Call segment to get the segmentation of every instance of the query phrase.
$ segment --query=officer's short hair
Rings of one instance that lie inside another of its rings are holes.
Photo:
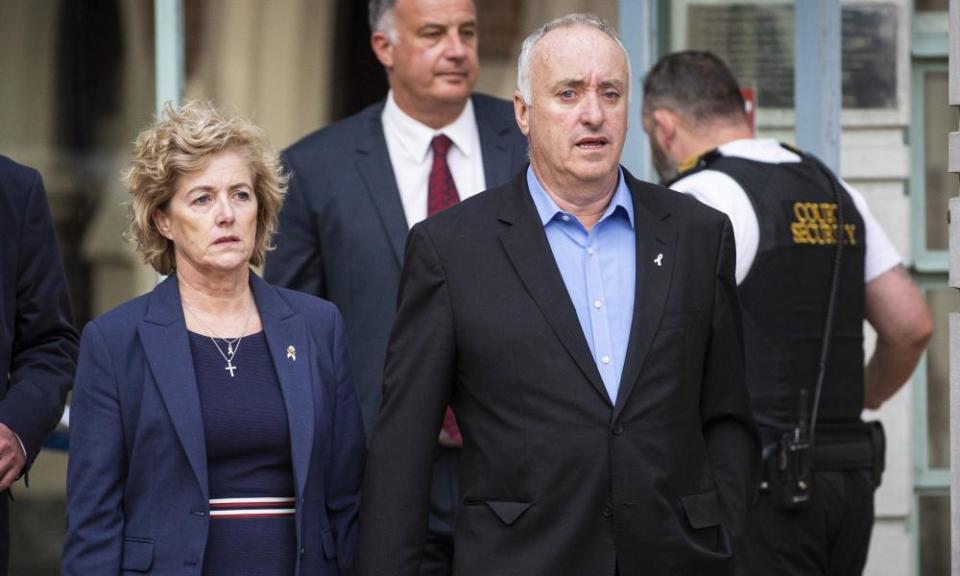
[[[710,52],[689,50],[669,54],[661,59],[646,75],[643,85],[643,114],[647,115],[660,108],[666,108],[691,120],[701,122],[717,120],[744,120],[744,101],[736,78],[720,58]]]

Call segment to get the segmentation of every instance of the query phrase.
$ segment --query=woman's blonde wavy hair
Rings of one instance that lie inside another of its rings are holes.
[[[165,210],[174,194],[179,177],[203,169],[215,154],[225,151],[237,151],[246,157],[254,177],[254,191],[258,204],[256,239],[250,263],[255,266],[262,265],[267,251],[273,249],[272,238],[277,228],[278,214],[286,192],[287,178],[282,172],[278,155],[271,149],[262,130],[244,118],[224,112],[208,101],[188,101],[178,107],[167,104],[154,125],[140,133],[135,143],[131,167],[122,175],[131,197],[130,221],[127,236],[134,243],[141,258],[161,274],[169,274],[175,270],[174,244],[158,231],[154,219],[157,211]]]

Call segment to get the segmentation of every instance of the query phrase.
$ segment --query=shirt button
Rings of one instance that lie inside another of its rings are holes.
[[[596,251],[593,247],[588,247],[586,251],[587,251],[588,254],[592,256],[593,255],[597,252]]]
[[[561,215],[561,220],[564,222],[569,222],[570,220],[570,216],[566,214],[562,214],[564,215]]]
[[[605,504],[602,510],[602,516],[605,518],[611,518],[613,514],[613,510],[611,505],[608,503],[609,504]]]
[[[594,300],[593,304],[594,308],[599,309],[602,307],[602,301],[598,299],[599,300]]]
[[[304,556],[305,552],[305,548],[303,547],[301,547],[299,551],[299,554],[301,557]]]
[[[601,357],[601,362],[604,364],[609,364],[611,360],[611,358],[607,355],[605,355]]]

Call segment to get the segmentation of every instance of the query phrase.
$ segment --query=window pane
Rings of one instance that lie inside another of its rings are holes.
[[[794,81],[795,21],[793,3],[768,3],[733,1],[691,2],[687,5],[685,48],[711,51],[722,57],[743,86],[755,86],[759,109],[790,109],[794,107]],[[896,70],[897,50],[898,8],[892,4],[859,3],[842,6],[841,41],[841,76],[842,104],[844,109],[897,109]]]
[[[950,572],[950,494],[919,496],[918,515],[920,567],[920,576],[947,576]]]
[[[949,197],[957,195],[960,184],[956,175],[947,172],[947,144],[949,132],[958,128],[958,113],[956,108],[948,106],[947,100],[948,88],[948,78],[946,70],[929,72],[924,75],[923,85],[924,95],[924,167],[926,203],[926,245],[928,250],[948,250],[947,210]]]
[[[927,351],[927,401],[928,419],[927,423],[928,467],[950,469],[949,432],[949,320],[949,313],[960,310],[960,292],[950,287],[928,291],[925,295],[935,323],[933,336]]]
[[[918,12],[925,12],[940,11],[947,12],[949,8],[949,0],[915,0],[915,10]]]

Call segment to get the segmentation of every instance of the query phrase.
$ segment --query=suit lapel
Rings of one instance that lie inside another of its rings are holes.
[[[171,276],[155,288],[151,297],[146,318],[138,327],[150,369],[205,499],[209,499],[207,461],[201,407],[189,339],[181,308],[176,278]],[[290,309],[273,288],[252,273],[251,283],[271,355],[280,383],[289,423],[294,473],[299,493],[303,494],[309,469],[314,435],[314,407],[310,361],[313,356],[303,317]],[[294,346],[296,360],[287,357],[289,346]]]
[[[526,170],[513,181],[511,193],[504,195],[504,202],[499,215],[500,221],[507,224],[500,236],[501,242],[513,266],[530,294],[567,351],[585,376],[601,396],[611,403],[582,331],[575,309],[570,299],[547,239],[526,185]]]
[[[481,146],[486,187],[488,189],[498,186],[508,181],[512,177],[513,159],[510,148],[510,133],[511,127],[502,115],[491,113],[483,99],[474,97],[473,101],[476,120]]]
[[[288,418],[294,474],[299,495],[304,494],[314,441],[314,413],[313,380],[319,375],[310,373],[314,355],[303,316],[293,311],[279,295],[277,290],[252,273],[251,283],[272,360],[280,383]]]
[[[370,109],[369,114],[358,138],[356,151],[358,156],[355,167],[367,193],[385,229],[398,264],[401,265],[404,244],[408,229],[399,192],[384,135],[380,116],[383,109],[382,105]]]
[[[147,314],[138,329],[148,364],[167,409],[168,413],[195,475],[205,500],[209,500],[205,439],[200,402],[189,339],[180,304],[179,291],[175,276],[170,276],[155,288],[150,298]]]
[[[409,230],[385,139],[381,118],[383,104],[371,109],[358,136],[356,170],[387,234],[398,265],[402,265],[404,243]],[[510,146],[510,125],[507,119],[490,111],[482,99],[473,97],[474,109],[481,145],[486,186],[490,188],[505,182],[512,176],[513,162]]]
[[[625,172],[634,205],[636,238],[636,276],[633,315],[624,368],[621,378],[617,403],[613,418],[617,418],[636,385],[661,318],[671,282],[675,262],[676,232],[670,222],[670,214],[648,207],[642,197],[644,184]]]

